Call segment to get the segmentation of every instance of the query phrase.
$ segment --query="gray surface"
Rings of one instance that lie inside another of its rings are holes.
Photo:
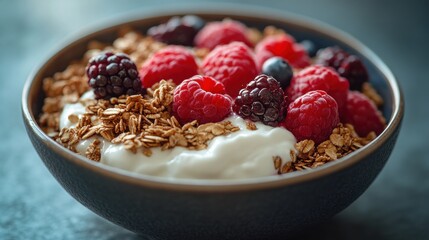
[[[259,1],[242,2],[287,10],[319,19],[350,33],[374,50],[396,74],[403,88],[406,99],[406,115],[398,143],[387,165],[373,184],[356,202],[325,224],[310,229],[302,238],[337,239],[429,239],[429,208],[427,203],[429,199],[429,159],[426,155],[429,131],[428,122],[429,110],[427,106],[429,85],[428,72],[429,36],[428,1],[347,1],[330,0],[318,1]],[[0,147],[0,239],[139,239],[139,237],[100,218],[75,201],[58,184],[43,165],[26,135],[20,115],[20,99],[23,84],[28,74],[56,46],[67,36],[78,31],[89,23],[99,22],[108,17],[135,9],[147,11],[159,9],[170,1],[84,1],[29,0],[25,1],[12,1],[0,0],[0,49],[0,100],[1,104],[0,133],[2,137]]]

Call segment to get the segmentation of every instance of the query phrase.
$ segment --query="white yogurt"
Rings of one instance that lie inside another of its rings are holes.
[[[60,116],[60,120],[59,125],[60,129],[64,128],[64,127],[68,128],[72,127],[76,125],[76,123],[72,123],[69,119],[69,116],[73,114],[79,116],[85,113],[85,107],[79,102],[72,104],[65,104],[63,108],[63,110]],[[95,97],[93,91],[88,91],[82,95],[80,99],[81,100],[90,99],[94,99]]]
[[[177,147],[163,151],[159,148],[152,148],[153,155],[148,157],[141,153],[135,154],[127,150],[120,144],[113,144],[101,138],[101,163],[129,171],[149,175],[160,176],[170,178],[205,179],[238,179],[276,175],[272,157],[277,156],[282,157],[283,163],[290,160],[290,150],[294,150],[295,138],[288,130],[280,127],[273,128],[260,123],[256,123],[257,130],[248,130],[244,119],[236,116],[226,118],[241,130],[222,136],[216,137],[209,142],[207,150],[191,150],[181,147]],[[68,119],[68,115],[73,114],[79,115],[86,111],[80,103],[66,105],[62,114],[60,126],[65,127],[73,126]],[[76,148],[79,154],[84,155],[87,148],[95,137],[80,142]]]

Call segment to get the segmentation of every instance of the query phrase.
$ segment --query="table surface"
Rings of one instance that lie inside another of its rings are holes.
[[[429,119],[428,96],[429,87],[428,70],[429,38],[428,1],[374,1],[370,0],[352,1],[325,0],[312,2],[295,0],[285,1],[253,0],[234,2],[256,5],[294,12],[321,20],[346,31],[358,38],[380,56],[396,75],[404,91],[406,102],[406,115],[398,142],[386,166],[368,190],[350,206],[332,219],[303,235],[303,239],[317,237],[322,239],[429,239],[429,177],[429,160],[427,155],[429,128],[427,123]],[[0,239],[140,239],[140,237],[99,217],[80,204],[64,191],[45,168],[31,144],[25,132],[20,113],[21,93],[24,82],[31,70],[68,36],[95,22],[100,22],[112,16],[138,9],[148,12],[158,10],[172,1],[63,1],[50,0],[40,1],[33,0],[11,1],[0,0],[0,49],[0,100],[3,109],[0,125],[0,157]],[[182,5],[206,2],[202,1],[187,1]]]

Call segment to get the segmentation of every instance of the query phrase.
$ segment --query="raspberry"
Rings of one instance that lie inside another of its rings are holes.
[[[142,88],[141,83],[136,66],[127,55],[120,53],[115,54],[111,52],[104,52],[91,58],[87,66],[86,71],[89,80],[88,81],[89,85],[94,89],[95,98],[100,99],[102,98],[107,99],[120,96],[124,94],[131,95],[142,93]]]
[[[225,88],[223,84],[208,76],[204,76],[196,75],[184,81],[174,89],[173,106],[173,113],[182,124],[196,120],[201,124],[211,122],[218,122],[222,120],[231,113],[232,100],[225,93]]]
[[[372,130],[378,135],[384,130],[385,126],[385,122],[384,118],[373,102],[367,97],[363,94],[359,92],[355,91],[351,91],[348,93],[347,104],[347,110],[345,116],[345,123],[349,123],[353,125],[358,135],[363,137],[368,135]]]
[[[247,83],[254,79],[257,74],[256,66],[251,51],[244,43],[238,42],[234,42],[226,45],[219,46],[212,51],[206,56],[201,65],[201,70],[204,75],[210,76],[223,83],[226,89],[226,91],[231,97],[235,98],[241,89],[245,87]]]
[[[233,108],[235,113],[236,113],[242,117],[249,119],[255,122],[260,121],[267,125],[273,126],[277,126],[279,122],[284,119],[285,113],[284,93],[278,81],[272,77],[265,75],[259,75],[252,81],[247,84],[246,88],[242,89],[234,102]]]
[[[269,36],[259,42],[255,48],[255,52],[258,69],[262,69],[263,63],[268,59],[275,56],[281,57],[288,61],[293,67],[298,68],[303,68],[310,65],[310,59],[305,49],[299,44],[297,44],[292,36],[285,34],[275,35]]]
[[[347,80],[343,78],[336,72],[330,68],[318,65],[314,65],[304,69],[299,72],[293,77],[287,92],[290,101],[293,101],[299,97],[310,91],[317,90],[322,90],[326,92],[335,99],[338,105],[339,113],[342,120],[346,109],[347,96],[349,88],[349,84]]]
[[[339,123],[338,106],[334,99],[324,91],[317,90],[315,91],[311,91],[298,98],[288,106],[287,115],[283,125],[287,129],[292,132],[298,142],[305,139],[311,139],[317,144],[321,143],[329,137],[332,131],[337,125]]]
[[[327,66],[334,68],[341,76],[347,79],[350,83],[350,89],[355,90],[361,90],[363,83],[368,81],[369,78],[368,73],[360,58],[354,55],[351,55],[342,49],[337,46],[333,47],[329,47],[319,50],[316,57],[315,63],[320,65]]]
[[[210,22],[196,35],[195,40],[195,45],[200,48],[207,48],[211,50],[220,45],[224,45],[235,41],[242,42],[248,46],[253,47],[246,35],[247,28],[241,23],[236,21],[230,20],[225,20],[220,22]]]
[[[193,44],[194,38],[200,29],[204,26],[205,22],[200,18],[196,16],[192,15],[187,15],[183,17],[174,17],[170,19],[167,23],[161,24],[157,26],[152,27],[147,31],[148,35],[153,37],[155,40],[163,42],[169,44],[176,44],[181,45],[192,46]]]
[[[198,74],[198,67],[194,57],[191,52],[184,47],[171,45],[162,49],[157,52],[150,58],[145,62],[140,70],[140,76],[142,83],[144,87],[148,88],[161,80],[167,80],[172,79],[175,84],[180,84],[183,80],[195,75]]]

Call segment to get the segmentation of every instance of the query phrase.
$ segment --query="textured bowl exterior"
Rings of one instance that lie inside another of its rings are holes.
[[[259,239],[286,238],[304,228],[328,218],[343,210],[365,191],[383,167],[393,149],[398,135],[403,114],[403,104],[402,95],[398,89],[395,80],[385,74],[386,70],[381,67],[378,59],[370,59],[372,55],[363,54],[370,67],[370,72],[378,76],[374,85],[378,87],[386,101],[385,114],[390,116],[389,126],[377,140],[366,147],[335,163],[323,166],[311,173],[299,173],[283,179],[273,178],[256,183],[251,181],[242,183],[210,184],[199,183],[195,184],[157,180],[153,180],[149,177],[134,176],[94,163],[63,148],[45,135],[37,125],[35,118],[40,112],[43,95],[41,91],[42,79],[64,68],[70,60],[78,58],[85,51],[85,47],[90,39],[113,40],[115,31],[121,26],[128,25],[142,29],[180,13],[154,16],[117,25],[95,32],[71,43],[57,52],[30,77],[23,94],[23,115],[28,134],[36,150],[51,173],[68,192],[81,203],[99,215],[134,232],[156,239]],[[313,24],[293,20],[265,12],[263,16],[272,16],[267,20],[250,11],[246,13],[241,9],[238,14],[228,13],[229,17],[251,24],[275,24],[286,28],[299,36],[313,36],[320,45],[337,43],[361,54],[355,43],[346,43],[343,35],[332,30],[324,32]],[[207,11],[194,11],[207,19],[221,19],[226,16]]]

